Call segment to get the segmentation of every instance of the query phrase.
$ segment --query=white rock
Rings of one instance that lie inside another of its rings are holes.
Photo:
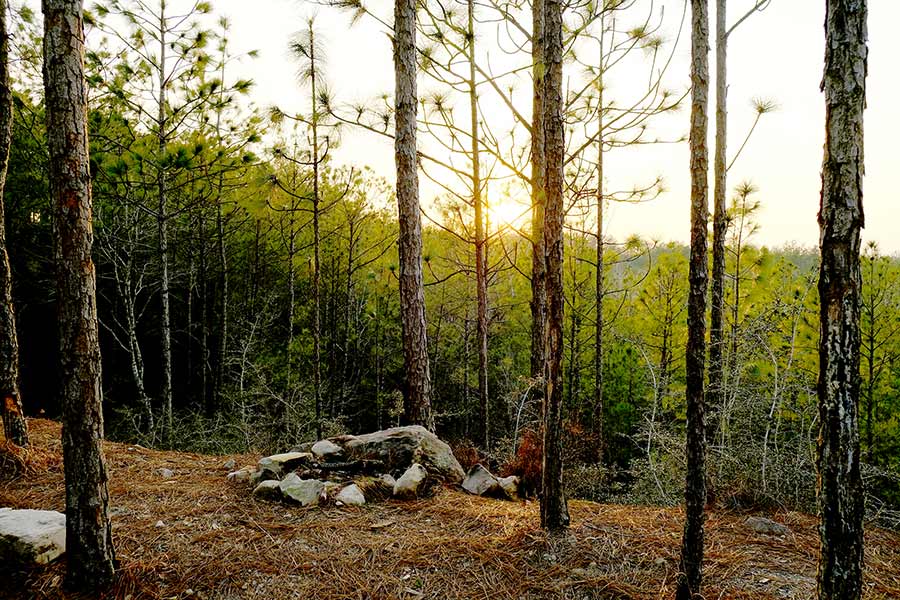
[[[329,460],[338,458],[343,456],[344,452],[342,447],[328,440],[320,440],[313,445],[311,449],[312,454],[319,458]]]
[[[406,471],[395,484],[393,488],[393,496],[400,499],[409,499],[416,498],[421,487],[427,476],[427,471],[420,463],[413,463]]]
[[[155,523],[155,527],[157,528],[161,528],[165,527],[165,523],[161,520],[159,520]]]
[[[324,482],[317,480],[302,480],[295,473],[291,473],[280,482],[279,486],[282,493],[285,497],[298,503],[302,506],[308,506],[317,505],[325,488]]]
[[[270,500],[276,500],[281,499],[282,495],[279,481],[275,480],[268,480],[262,482],[254,488],[252,494],[257,497]]]
[[[46,564],[56,559],[65,552],[66,534],[66,524],[65,515],[55,511],[34,510],[28,509],[16,510],[3,507],[0,511],[0,554],[3,558],[0,562],[17,561]]]
[[[173,477],[174,477],[174,473],[171,469],[165,468],[161,468],[157,470],[159,474],[163,479],[169,479]]]
[[[255,470],[253,467],[245,466],[239,470],[230,472],[227,476],[227,480],[238,483],[242,482],[246,482],[250,481],[251,477]]]
[[[355,506],[364,505],[366,501],[364,494],[357,485],[354,483],[343,487],[336,497],[336,501],[348,506]]]
[[[380,476],[381,480],[392,489],[396,483],[396,479],[392,475],[388,474],[384,474]]]
[[[229,471],[233,471],[236,467],[236,463],[235,459],[231,458],[230,458],[223,464],[222,468]]]

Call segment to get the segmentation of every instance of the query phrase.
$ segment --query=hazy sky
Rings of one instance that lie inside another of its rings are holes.
[[[764,117],[743,155],[729,174],[730,188],[748,178],[756,184],[763,207],[759,220],[762,227],[756,242],[771,245],[795,243],[811,246],[818,244],[817,214],[824,129],[824,99],[819,90],[824,53],[824,0],[772,0],[770,8],[745,22],[731,38],[729,68],[730,150],[732,155],[753,119],[751,99],[758,96],[775,99],[779,111]],[[216,11],[232,19],[232,41],[238,49],[259,49],[260,58],[242,68],[257,82],[252,98],[261,105],[276,104],[287,110],[304,110],[305,104],[295,77],[297,67],[287,52],[288,40],[314,12],[327,43],[329,83],[335,97],[344,101],[367,100],[393,89],[390,41],[379,27],[367,21],[351,26],[346,14],[299,0],[212,0]],[[900,118],[896,109],[900,88],[896,23],[900,22],[900,0],[870,0],[868,107],[866,119],[865,239],[877,241],[885,252],[900,253],[900,213],[896,183],[890,178],[900,174],[900,159],[894,145],[900,138]],[[629,187],[662,173],[668,192],[661,199],[642,206],[612,206],[608,233],[620,238],[632,233],[668,240],[686,241],[689,232],[688,199],[688,151],[686,143],[610,154],[607,170],[612,187]],[[393,156],[390,142],[365,133],[347,133],[336,159],[339,163],[368,164],[387,177],[392,176]],[[682,90],[689,84],[687,38],[679,47],[667,80],[671,87]],[[752,0],[731,0],[729,10],[735,17],[752,5]],[[674,117],[678,130],[687,131],[688,106]],[[675,23],[681,2],[668,0],[667,20]],[[372,1],[372,6],[389,15],[392,5],[384,0]],[[423,183],[423,201],[427,204],[435,189]]]

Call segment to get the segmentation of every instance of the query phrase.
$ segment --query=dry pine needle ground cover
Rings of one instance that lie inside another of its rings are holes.
[[[224,457],[157,451],[106,442],[114,536],[120,569],[116,584],[104,597],[141,599],[379,599],[383,598],[584,599],[614,598],[667,599],[673,596],[682,521],[680,509],[570,502],[573,527],[565,537],[550,540],[540,531],[538,505],[477,498],[446,488],[430,498],[414,502],[389,501],[358,508],[303,509],[253,499],[245,485],[225,483]],[[746,515],[713,511],[707,522],[705,598],[811,598],[814,594],[817,538],[815,518],[797,513],[770,515],[790,527],[793,533],[782,539],[754,533],[742,524]],[[34,419],[30,423],[33,446],[25,457],[5,451],[0,455],[0,506],[64,510],[64,493],[58,423]],[[869,528],[866,538],[866,598],[900,598],[900,534]],[[21,572],[2,565],[0,598],[75,598],[61,590],[65,558],[45,569]],[[258,456],[236,457],[238,464],[254,464]],[[25,465],[26,474],[10,479],[8,472]],[[175,476],[166,480],[158,472],[165,467]]]

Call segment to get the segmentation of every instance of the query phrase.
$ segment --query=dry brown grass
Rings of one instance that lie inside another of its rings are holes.
[[[571,502],[572,528],[566,536],[552,540],[539,529],[536,503],[514,503],[473,497],[447,489],[426,500],[406,503],[390,501],[361,508],[302,509],[252,499],[246,486],[225,483],[224,457],[156,451],[107,442],[115,542],[120,565],[118,579],[106,598],[159,599],[167,598],[359,600],[389,598],[477,599],[604,598],[663,599],[673,595],[681,528],[681,510]],[[817,536],[814,518],[792,512],[774,515],[795,532],[785,540],[754,534],[742,525],[745,515],[713,512],[707,526],[706,598],[810,598],[814,591]],[[59,425],[49,421],[30,421],[34,449],[24,459],[26,475],[0,480],[0,506],[63,510],[64,494],[59,451]],[[900,598],[900,535],[872,528],[867,533],[866,562],[867,599]],[[75,598],[61,591],[64,558],[48,568],[3,575],[0,598]],[[176,472],[173,479],[163,479],[157,471],[164,466]],[[239,464],[254,464],[256,456],[235,457]]]

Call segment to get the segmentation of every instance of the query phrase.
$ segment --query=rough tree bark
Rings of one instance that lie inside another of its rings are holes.
[[[564,174],[563,169],[565,156],[562,85],[562,61],[563,53],[561,0],[544,0],[544,32],[543,40],[545,72],[544,81],[543,116],[545,159],[544,196],[546,200],[543,229],[546,276],[547,315],[545,327],[546,368],[543,409],[544,426],[541,510],[541,526],[551,531],[557,531],[568,527],[569,518],[563,481],[562,442],[561,435],[562,423],[563,375],[562,371],[564,302],[563,273]]]
[[[166,56],[167,49],[165,11],[165,3],[160,5],[159,24],[159,45],[160,51],[158,75],[157,142],[159,157],[157,180],[158,204],[157,220],[158,230],[158,250],[160,262],[160,301],[161,305],[160,324],[160,331],[162,378],[161,396],[163,405],[165,430],[163,438],[170,442],[173,431],[173,401],[171,335],[169,259],[168,240],[168,217],[167,184],[165,168],[163,163],[167,142],[167,113],[166,109],[167,97]]]
[[[60,367],[63,421],[62,439],[66,492],[67,584],[77,589],[92,590],[110,582],[114,572],[114,557],[108,508],[107,474],[101,444],[103,433],[101,370],[96,298],[96,277],[91,255],[93,241],[91,183],[88,151],[87,98],[83,61],[84,39],[81,0],[43,0],[44,26],[44,75],[51,193],[56,205],[57,253],[57,282],[60,346]]]
[[[422,241],[417,168],[416,125],[417,99],[415,31],[416,25],[416,0],[395,0],[394,41],[393,53],[395,72],[395,158],[397,174],[397,195],[399,219],[400,304],[405,374],[404,397],[404,422],[421,425],[434,431],[434,420],[431,404],[431,388],[427,340],[422,260]]]
[[[819,379],[818,499],[820,516],[820,556],[818,570],[818,599],[823,600],[854,600],[861,597],[862,585],[864,495],[861,478],[858,421],[860,382],[860,233],[864,223],[862,182],[864,169],[863,150],[863,116],[865,105],[867,65],[867,0],[827,0],[825,69],[822,85],[826,100],[826,139],[822,173],[822,190],[819,216],[821,260],[818,287],[820,302]]]
[[[707,0],[692,0],[692,51],[691,64],[692,98],[690,139],[691,203],[691,231],[688,312],[688,339],[686,349],[686,395],[687,413],[686,450],[687,466],[685,496],[686,511],[680,561],[680,571],[676,596],[677,600],[688,600],[700,594],[704,545],[704,509],[706,498],[705,470],[706,432],[704,421],[704,387],[707,278],[708,158],[707,142],[709,73],[708,68],[709,37]]]
[[[603,104],[604,48],[603,21],[601,17],[600,46],[600,56],[598,62],[600,67],[597,92],[598,96],[597,171],[597,183],[596,200],[597,204],[595,286],[595,324],[594,387],[593,430],[597,440],[597,463],[603,465],[606,443],[605,436],[603,383],[603,371],[604,353],[603,338],[604,328],[603,299],[605,295],[605,269],[604,254],[605,248],[603,232],[604,222],[604,141]]]
[[[9,261],[5,230],[4,189],[8,165],[12,126],[12,97],[9,80],[9,34],[7,28],[8,1],[0,0],[0,398],[5,438],[9,441],[20,446],[28,445],[28,434],[19,387],[19,356],[15,314],[12,295],[11,269]]]
[[[717,0],[716,12],[716,124],[714,175],[713,239],[710,326],[708,405],[709,417],[707,441],[713,440],[719,412],[724,404],[723,352],[724,342],[724,295],[726,256],[725,240],[727,233],[727,94],[727,15],[726,0]]]
[[[530,374],[533,379],[543,378],[546,359],[544,328],[546,317],[546,271],[543,233],[545,200],[544,191],[545,164],[544,151],[543,99],[544,95],[544,75],[546,68],[544,61],[544,15],[543,0],[533,0],[532,58],[533,64],[533,98],[531,144],[531,187],[532,217],[531,238],[532,244],[531,303],[531,361]]]

